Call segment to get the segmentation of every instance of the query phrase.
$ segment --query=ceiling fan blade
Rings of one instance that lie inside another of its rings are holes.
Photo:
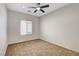
[[[39,7],[41,8],[46,8],[50,6],[48,5],[44,5],[44,6]]]
[[[31,8],[37,8],[35,7],[28,7]]]
[[[35,14],[37,12],[37,8],[34,12]]]
[[[45,12],[45,11],[41,9],[39,10],[42,11],[44,14]]]

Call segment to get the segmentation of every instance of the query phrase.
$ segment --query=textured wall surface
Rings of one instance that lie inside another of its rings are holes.
[[[40,25],[41,33],[40,31],[41,35],[41,38],[52,43],[54,43],[61,46],[65,47],[69,49],[74,50],[79,52],[79,45],[78,47],[79,43],[79,4],[71,4],[67,6],[57,10],[56,11],[49,14],[45,16],[40,18],[41,20],[40,21]]]
[[[8,42],[9,44],[21,42],[30,40],[39,38],[39,19],[38,18],[27,14],[23,14],[18,12],[8,10]],[[24,36],[20,35],[20,21],[22,20],[31,20],[32,22],[33,27],[31,28],[33,28],[32,33],[33,31],[32,35],[22,35]]]
[[[4,4],[0,4],[0,57],[1,55],[5,55],[5,54],[7,47],[7,12],[6,8]]]

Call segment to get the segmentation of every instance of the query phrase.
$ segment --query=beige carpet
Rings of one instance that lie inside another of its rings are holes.
[[[35,40],[33,40],[25,42],[15,44],[9,45],[6,53],[6,56],[79,56],[79,53],[66,49],[61,47],[47,42],[39,39]]]

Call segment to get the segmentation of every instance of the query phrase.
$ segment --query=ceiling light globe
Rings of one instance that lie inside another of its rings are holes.
[[[40,10],[39,6],[37,9],[38,10]]]

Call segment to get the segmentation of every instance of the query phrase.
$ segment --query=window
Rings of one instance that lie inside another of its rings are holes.
[[[32,21],[29,21],[21,20],[20,25],[20,35],[23,35],[32,34]]]

